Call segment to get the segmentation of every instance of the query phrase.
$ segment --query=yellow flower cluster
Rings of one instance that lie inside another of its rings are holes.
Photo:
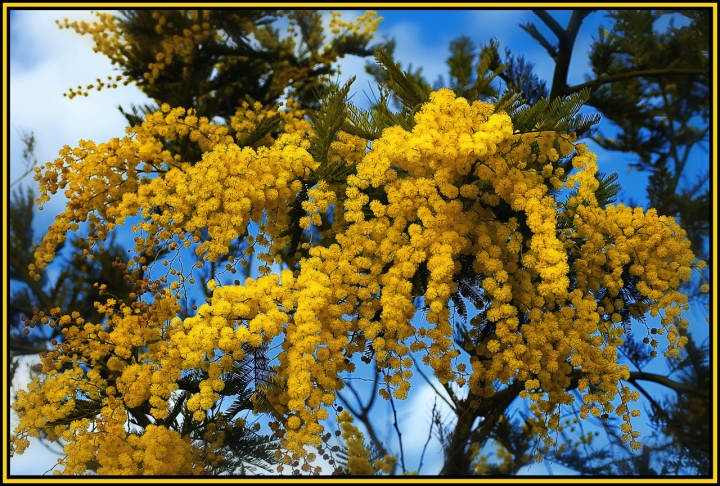
[[[83,474],[92,469],[102,475],[205,474],[205,467],[212,464],[208,454],[175,431],[163,426],[144,422],[142,434],[130,429],[128,419],[147,421],[147,412],[157,419],[167,418],[171,393],[177,390],[181,369],[172,367],[173,361],[165,358],[170,339],[177,330],[179,306],[170,291],[157,292],[152,304],[137,302],[130,307],[109,298],[105,305],[95,304],[107,316],[104,324],[86,323],[77,312],[63,316],[59,310],[54,310],[50,324],[60,327],[64,338],[62,343],[55,342],[55,349],[42,354],[44,377],[33,380],[27,391],[21,390],[13,406],[21,419],[13,437],[13,452],[22,453],[29,444],[28,437],[40,437],[43,433],[51,440],[64,439],[67,443],[64,448],[65,456],[58,463],[64,467],[62,474],[70,475]],[[216,450],[221,444],[216,442],[211,449]]]
[[[309,173],[317,165],[302,147],[307,145],[301,140],[309,126],[293,101],[288,100],[289,111],[279,113],[289,131],[270,147],[242,148],[234,144],[225,127],[211,123],[204,117],[197,117],[193,111],[163,105],[161,111],[149,115],[141,126],[128,128],[126,137],[98,145],[91,141],[81,141],[78,148],[64,147],[58,159],[37,170],[36,179],[40,184],[40,196],[37,201],[41,205],[50,199],[50,195],[64,189],[69,201],[66,209],[56,218],[35,254],[36,262],[30,271],[42,270],[53,259],[56,246],[64,241],[68,232],[78,229],[80,223],[90,222],[90,246],[96,239],[103,240],[110,231],[140,211],[145,220],[139,226],[149,237],[136,239],[139,255],[147,248],[178,235],[185,246],[200,240],[198,228],[207,227],[212,238],[197,249],[198,254],[209,254],[208,259],[216,260],[218,255],[226,253],[229,241],[242,234],[251,220],[261,222],[263,211],[278,215],[278,220],[270,229],[270,236],[276,237],[288,220],[283,208],[294,200],[301,187],[298,177]],[[205,155],[202,161],[192,166],[164,148],[162,140],[173,141],[184,137],[195,143]],[[241,120],[248,118],[249,107],[232,118],[230,125],[253,129]],[[244,180],[254,180],[258,185],[245,185]],[[244,157],[247,166],[238,161]]]
[[[96,472],[100,475],[204,475],[205,469],[198,465],[201,460],[201,451],[193,447],[188,440],[182,438],[179,433],[160,426],[149,425],[142,434],[126,433],[121,420],[127,420],[126,413],[118,414],[109,406],[103,409],[103,419],[94,421],[93,427],[87,429],[75,426],[66,439],[70,441],[64,449],[66,456],[59,463],[65,467],[62,472],[56,470],[56,474],[71,475],[85,474],[89,464],[96,463]]]
[[[167,12],[156,10],[150,15],[156,22],[154,27],[157,35],[165,35],[156,43],[148,44],[153,47],[152,62],[147,63],[147,71],[143,73],[143,77],[150,85],[155,82],[166,67],[176,62],[180,64],[191,65],[198,51],[195,47],[209,40],[217,38],[219,34],[198,10],[181,11],[184,18],[183,27],[178,26],[168,29]],[[93,50],[107,56],[114,65],[127,66],[132,62],[128,56],[133,52],[133,45],[144,40],[140,35],[134,36],[120,25],[116,16],[102,12],[94,12],[98,20],[92,23],[75,21],[71,22],[66,18],[56,22],[60,28],[71,29],[81,35],[90,34],[95,44]],[[106,84],[98,80],[98,86],[89,85],[84,92],[80,85],[77,92],[71,89],[68,95],[71,99],[79,95],[87,96],[89,90],[95,88],[100,91]],[[109,87],[117,87],[117,82],[125,78],[124,85],[129,84],[132,80],[130,76],[119,75]]]
[[[123,41],[123,32],[121,27],[118,23],[116,17],[111,14],[103,12],[94,12],[98,20],[91,24],[84,21],[79,22],[75,21],[70,22],[66,17],[61,21],[55,20],[60,29],[71,29],[82,35],[90,34],[96,44],[93,48],[94,52],[100,52],[110,58],[113,65],[119,62],[122,66],[127,60],[123,54],[124,48],[126,45]],[[84,92],[82,86],[78,86],[78,91],[74,91],[71,87],[69,94],[64,94],[71,99],[78,95],[87,96],[89,90],[96,88],[99,92],[106,84],[97,79],[98,85],[89,85]],[[117,83],[125,78],[124,85],[130,84],[131,79],[119,74],[115,80],[115,83],[109,84],[108,87],[117,88]]]
[[[548,421],[548,429],[556,430],[559,407],[575,400],[567,391],[571,374],[578,369],[598,391],[583,390],[586,404],[594,403],[627,419],[627,407],[611,404],[619,394],[625,401],[636,399],[618,384],[629,376],[627,367],[618,364],[616,349],[622,343],[623,331],[617,310],[624,306],[632,313],[645,313],[641,298],[625,302],[618,297],[619,290],[632,282],[622,271],[638,251],[630,275],[638,275],[641,268],[653,270],[651,284],[636,284],[643,297],[651,300],[650,313],[665,313],[664,324],[678,315],[686,299],[676,288],[687,279],[694,258],[682,231],[675,223],[652,212],[634,211],[638,220],[649,232],[617,231],[617,207],[599,208],[594,193],[599,184],[594,156],[584,145],[573,146],[571,137],[560,134],[514,134],[508,116],[479,101],[470,104],[447,90],[439,90],[419,112],[412,133],[397,127],[387,128],[348,179],[344,209],[348,227],[336,236],[337,246],[314,247],[302,268],[332,276],[333,300],[353,305],[353,323],[372,343],[378,367],[387,368],[389,385],[399,399],[407,395],[410,360],[405,359],[408,350],[425,350],[424,360],[442,382],[458,378],[453,362],[459,351],[453,348],[448,300],[457,287],[454,276],[466,270],[483,276],[482,289],[490,302],[483,318],[475,318],[474,323],[493,326],[493,332],[475,349],[468,383],[474,393],[487,398],[495,392],[493,382],[526,381],[525,396],[536,402]],[[428,274],[423,294],[430,328],[414,328],[414,279],[423,266]],[[563,189],[563,180],[568,188],[578,188],[559,214],[550,189]],[[569,177],[551,164],[576,152],[572,162],[578,172]],[[670,355],[683,343],[675,330],[668,329]],[[608,288],[608,297],[599,305],[593,296],[601,287]],[[559,217],[571,222],[569,231],[558,226]],[[374,188],[380,188],[385,196],[370,198]],[[464,270],[463,255],[475,257]],[[570,274],[578,281],[571,289]],[[591,218],[586,225],[577,218]]]
[[[155,29],[158,34],[166,34],[159,44],[159,49],[155,56],[156,62],[148,63],[148,71],[142,75],[152,85],[159,77],[162,70],[173,63],[175,59],[180,58],[180,63],[188,65],[194,63],[194,57],[200,52],[195,48],[209,39],[218,37],[219,33],[207,21],[203,21],[203,17],[198,10],[188,10],[187,15],[187,24],[182,30],[182,35],[172,34],[166,31],[167,18],[162,11],[154,11],[151,17],[157,21]],[[127,45],[128,39],[112,39],[122,45]]]
[[[623,315],[659,314],[670,357],[686,344],[678,329],[688,323],[679,319],[688,299],[678,289],[697,264],[682,229],[670,218],[621,205],[600,207],[595,194],[599,186],[595,155],[564,133],[515,133],[509,116],[486,102],[466,100],[443,88],[416,112],[413,130],[390,126],[367,150],[367,141],[341,132],[330,147],[329,161],[356,167],[344,183],[316,180],[314,174],[320,163],[309,154],[309,125],[296,114],[285,114],[280,136],[251,147],[241,147],[221,128],[182,110],[165,107],[122,139],[99,145],[86,141],[76,150],[68,149],[40,175],[42,199],[62,188],[70,200],[36,254],[36,269],[51,261],[55,244],[80,222],[89,220],[99,238],[126,218],[141,214],[135,253],[139,256],[155,245],[194,247],[199,268],[205,260],[218,261],[241,239],[267,247],[262,263],[281,262],[290,241],[288,227],[316,225],[334,208],[333,224],[294,269],[229,285],[203,281],[211,295],[193,316],[180,312],[178,288],[190,279],[151,285],[154,301],[116,308],[112,302],[97,306],[107,312],[105,325],[80,322],[78,316],[54,316],[66,339],[45,361],[47,378],[17,400],[21,421],[14,441],[19,452],[28,436],[69,415],[78,392],[120,415],[146,404],[154,420],[166,418],[181,374],[201,370],[206,374],[197,391],[184,395],[196,421],[204,421],[218,403],[224,378],[246,349],[281,340],[275,368],[278,387],[266,393],[279,417],[276,428],[291,462],[307,456],[306,446],[321,447],[323,422],[343,385],[343,374],[354,370],[353,358],[369,348],[386,381],[379,394],[404,399],[410,389],[414,353],[420,353],[442,383],[466,384],[481,400],[493,396],[499,383],[524,382],[523,397],[531,400],[538,420],[533,429],[550,446],[561,427],[561,408],[575,402],[568,390],[572,379],[579,380],[583,417],[615,412],[623,421],[623,436],[634,449],[640,446],[629,420],[637,412],[628,408],[638,395],[621,383],[629,377],[628,367],[618,364],[618,348],[624,340]],[[453,332],[451,298],[463,286],[485,303],[469,321],[469,366],[459,362]],[[373,474],[359,433],[345,412],[340,416],[354,471]],[[248,104],[230,122],[239,140],[255,129],[270,113]],[[162,141],[188,136],[201,147],[202,160],[185,162],[163,150]],[[66,472],[79,470],[83,455],[77,443],[101,447],[97,433],[79,427],[72,441]],[[140,443],[117,430],[114,437],[138,454]],[[60,369],[76,355],[92,369],[84,375],[75,361],[72,370]],[[155,430],[156,441],[179,443],[185,439]],[[423,299],[425,324],[415,325],[418,297]],[[558,162],[572,156],[573,174],[565,175]],[[260,224],[257,236],[247,234],[250,221]],[[221,428],[208,442],[221,447]],[[122,459],[128,471],[140,463]],[[115,376],[111,387],[101,371]],[[298,204],[305,219],[294,220]],[[52,433],[67,434],[67,425]]]

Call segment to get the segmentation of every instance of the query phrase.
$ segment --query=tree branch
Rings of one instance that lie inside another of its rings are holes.
[[[541,19],[547,27],[549,27],[558,39],[560,43],[567,41],[567,32],[560,25],[547,11],[538,9],[532,9],[533,13]]]
[[[453,399],[454,403],[450,403],[439,391],[425,374],[415,360],[415,359],[412,355],[410,356],[413,361],[418,372],[426,381],[436,394],[438,396],[450,407],[452,411],[456,413],[457,407],[457,402]],[[455,398],[451,392],[451,399]]]
[[[374,445],[383,455],[383,456],[388,454],[387,450],[379,439],[376,434],[368,413],[372,407],[376,396],[377,386],[379,374],[376,366],[375,369],[374,384],[372,393],[367,405],[363,405],[358,393],[350,383],[346,385],[354,395],[357,401],[358,401],[359,411],[354,409],[346,398],[338,391],[337,395],[349,410],[351,414],[364,424],[371,441]]]
[[[26,316],[32,316],[33,312],[32,308],[16,304],[17,303],[10,302],[9,304],[9,308],[14,311],[24,314]]]
[[[390,402],[393,414],[393,419],[394,417],[393,423],[398,439],[400,451],[401,466],[404,474],[407,470],[405,464],[404,451],[401,432],[399,428],[396,409],[394,405],[394,401],[391,394],[390,397]]]
[[[572,53],[575,41],[581,25],[585,17],[592,13],[594,10],[574,10],[567,29],[563,29],[545,10],[532,10],[553,32],[558,38],[558,47],[555,59],[556,64],[549,99],[553,99],[563,95],[564,91],[567,87],[567,80]]]
[[[435,415],[437,411],[437,396],[434,401],[433,408],[431,412],[431,421],[427,439],[423,447],[417,471],[419,473],[422,468],[424,461],[424,456],[428,446],[432,438],[432,431],[434,423]]]
[[[653,373],[649,373],[640,371],[631,372],[628,381],[634,384],[638,380],[648,381],[663,385],[679,394],[686,393],[705,399],[709,399],[709,392],[691,385],[675,381],[665,376]]]
[[[588,87],[594,89],[602,85],[633,78],[642,77],[653,77],[667,75],[679,75],[683,74],[698,75],[706,75],[702,69],[688,68],[664,68],[662,69],[652,69],[637,71],[629,71],[601,77],[587,82],[560,90],[559,95],[568,95]]]
[[[39,354],[42,352],[47,351],[47,349],[39,346],[27,344],[15,343],[10,343],[10,351],[18,352],[23,355]]]

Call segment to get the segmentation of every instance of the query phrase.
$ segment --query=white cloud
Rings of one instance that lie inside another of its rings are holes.
[[[443,420],[455,420],[455,415],[447,404],[439,397],[430,385],[424,384],[411,391],[410,398],[407,403],[401,404],[402,408],[398,407],[402,436],[406,461],[406,466],[409,471],[416,471],[421,467],[419,473],[425,475],[434,475],[439,473],[444,462],[444,456],[440,442],[437,438],[435,425],[433,427],[432,436],[428,440],[432,419],[432,410],[435,405]],[[418,463],[423,456],[423,464]],[[441,386],[435,382],[436,387]]]

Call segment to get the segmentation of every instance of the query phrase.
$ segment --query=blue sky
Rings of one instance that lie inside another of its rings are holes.
[[[88,11],[26,10],[12,12],[10,22],[10,122],[11,162],[10,181],[22,172],[22,146],[19,133],[33,130],[38,143],[36,155],[41,164],[56,158],[58,150],[65,144],[75,146],[80,139],[102,141],[124,134],[125,119],[117,109],[118,105],[125,107],[146,102],[147,98],[132,85],[69,100],[61,95],[71,87],[86,85],[115,73],[107,58],[92,51],[92,39],[56,27],[55,20],[64,18],[89,20],[93,18]],[[378,10],[383,19],[376,39],[381,41],[384,35],[397,41],[395,55],[404,67],[421,67],[426,78],[432,82],[442,75],[447,79],[446,60],[449,42],[464,34],[481,45],[491,38],[499,40],[501,52],[509,46],[515,55],[522,55],[535,63],[537,74],[549,84],[554,64],[544,49],[518,26],[521,22],[534,22],[549,39],[555,39],[535,15],[527,10],[402,10]],[[433,391],[417,381],[401,414],[405,438],[416,456],[408,464],[409,469],[417,468],[419,449],[425,442]],[[587,56],[592,36],[597,34],[600,23],[609,24],[600,11],[586,17],[576,42],[569,80],[570,84],[583,83],[589,70]],[[627,174],[626,168],[633,157],[629,155],[600,153],[599,168],[605,172],[618,172],[625,187],[621,197],[644,201],[646,174]],[[12,460],[13,474],[38,474],[50,469],[56,458],[37,445],[27,453]],[[350,56],[341,61],[340,82],[357,74],[355,100],[359,102],[372,87],[370,79],[363,71],[364,60]],[[36,234],[42,235],[64,203],[62,197],[57,197],[35,219]],[[432,474],[438,470],[441,456],[436,448],[428,448],[422,473]],[[561,25],[566,26],[571,10],[556,10],[551,13]],[[535,465],[530,474],[546,474],[546,465]],[[393,440],[390,424],[383,424],[381,432]],[[345,12],[345,18],[353,18],[363,12]],[[563,471],[555,466],[551,470],[557,474]],[[35,184],[29,176],[23,183]]]

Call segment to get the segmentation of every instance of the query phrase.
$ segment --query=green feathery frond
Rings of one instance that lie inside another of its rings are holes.
[[[321,104],[318,111],[310,115],[315,134],[310,141],[310,145],[309,152],[320,165],[316,171],[316,177],[322,179],[322,172],[327,169],[328,159],[328,154],[330,145],[335,138],[338,131],[345,121],[346,107],[347,104],[346,99],[351,85],[355,79],[354,76],[341,88],[330,89],[325,97],[321,100]]]
[[[415,121],[412,112],[407,108],[399,112],[395,112],[390,109],[389,104],[392,95],[390,86],[385,85],[379,85],[379,100],[368,110],[364,110],[351,105],[347,106],[346,120],[342,127],[342,131],[370,140],[375,140],[381,137],[384,129],[393,126],[399,126],[410,132],[415,125]]]
[[[607,205],[612,204],[616,201],[616,198],[622,188],[618,182],[618,173],[613,173],[606,175],[599,171],[596,176],[599,182],[599,186],[595,191],[595,195],[599,206],[603,207]]]
[[[270,401],[267,396],[268,391],[274,394],[278,394],[282,393],[282,386],[275,375],[269,375],[266,381],[263,382],[256,385],[256,390],[254,398],[255,411],[261,413],[269,413],[274,416],[278,416],[279,415],[273,404]]]
[[[500,98],[495,103],[495,112],[507,112],[512,118],[513,114],[522,109],[523,105],[525,105],[525,101],[522,97],[521,93],[510,90],[506,90]]]
[[[492,81],[504,70],[506,66],[502,64],[498,66],[493,70],[492,66],[496,57],[497,43],[492,41],[489,45],[484,47],[480,55],[480,61],[476,68],[476,78],[473,84],[463,95],[471,102],[481,97],[490,98],[497,96],[497,90],[491,87]]]
[[[378,48],[375,52],[376,59],[382,66],[386,72],[388,77],[388,86],[399,99],[405,107],[412,111],[422,104],[429,100],[429,94],[432,89],[427,83],[413,80],[409,73],[402,71],[399,65],[395,63],[391,55],[381,48]]]
[[[371,117],[369,111],[363,110],[352,105],[347,105],[346,119],[341,128],[345,132],[362,138],[368,140],[376,140],[382,136],[382,131],[374,117]]]
[[[585,115],[578,115],[580,109],[590,98],[590,88],[585,88],[566,97],[558,97],[551,101],[542,97],[534,106],[525,105],[509,113],[512,119],[514,128],[521,133],[540,131],[583,132],[587,130],[593,125],[599,123],[601,117],[597,114]]]

